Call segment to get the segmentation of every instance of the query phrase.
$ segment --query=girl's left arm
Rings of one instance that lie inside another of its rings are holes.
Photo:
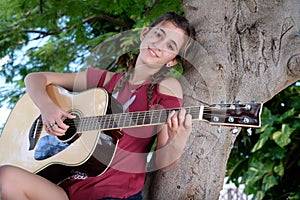
[[[190,134],[192,129],[192,118],[190,114],[186,114],[185,108],[179,111],[172,111],[167,120],[166,124],[162,126],[158,133],[157,137],[156,158],[156,164],[159,169],[165,170],[169,169],[178,163],[181,156],[184,150],[185,145]],[[176,79],[168,79],[161,82],[159,88],[159,92],[165,94],[175,96],[178,98],[182,98],[183,95],[181,86]],[[164,86],[172,86],[172,89],[169,88]]]

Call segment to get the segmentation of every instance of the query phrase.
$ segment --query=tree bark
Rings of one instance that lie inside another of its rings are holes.
[[[238,101],[247,102],[254,100],[258,102],[266,102],[286,87],[300,79],[300,0],[270,0],[266,1],[244,0],[193,0],[183,0],[185,15],[196,30],[196,40],[186,58],[193,65],[187,69],[181,80],[185,91],[185,106],[195,105],[203,103],[207,104],[218,103],[222,101],[233,103]],[[144,191],[145,199],[198,199],[213,200],[219,198],[219,193],[223,185],[227,160],[236,135],[231,134],[233,127],[224,127],[212,126],[204,122],[194,122],[193,130],[179,164],[168,172],[156,172],[148,175]]]

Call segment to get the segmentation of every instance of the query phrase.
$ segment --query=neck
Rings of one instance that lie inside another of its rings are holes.
[[[138,61],[140,60],[138,59],[135,66],[132,78],[129,80],[131,84],[141,84],[147,80],[160,70],[160,67],[150,67],[147,65]]]
[[[147,80],[153,75],[151,74],[149,74],[144,71],[146,70],[143,70],[138,67],[139,68],[135,68],[133,74],[132,78],[129,81],[130,83],[135,85],[144,83]]]

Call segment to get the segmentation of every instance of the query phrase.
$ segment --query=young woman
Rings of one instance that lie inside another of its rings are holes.
[[[27,91],[41,112],[43,123],[48,134],[61,137],[69,127],[62,119],[75,117],[71,114],[54,104],[46,92],[46,87],[51,84],[58,85],[71,91],[78,92],[91,88],[102,87],[112,94],[129,112],[142,111],[157,108],[177,108],[182,106],[183,91],[180,84],[176,79],[165,76],[169,69],[180,61],[180,55],[185,51],[193,32],[186,19],[173,12],[169,12],[157,19],[150,28],[143,29],[140,36],[141,41],[139,53],[132,66],[128,66],[129,70],[125,73],[115,73],[90,67],[85,72],[71,73],[57,73],[45,72],[29,74],[25,80]],[[3,200],[10,199],[22,200],[29,199],[44,200],[51,199],[60,200],[69,199],[73,200],[82,199],[142,199],[140,192],[143,188],[146,171],[145,155],[149,152],[155,139],[157,139],[155,162],[158,169],[166,170],[175,165],[178,161],[184,149],[185,144],[191,132],[192,117],[183,110],[177,112],[173,111],[169,114],[166,125],[145,127],[127,128],[122,130],[123,136],[120,140],[116,153],[110,168],[100,176],[89,177],[81,172],[76,172],[63,187],[56,185],[42,177],[14,166],[0,166],[0,179]]]

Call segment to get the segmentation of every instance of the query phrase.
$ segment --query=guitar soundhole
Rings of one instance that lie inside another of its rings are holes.
[[[77,128],[79,125],[80,120],[81,116],[81,114],[80,112],[76,110],[72,110],[70,113],[75,116],[77,116],[73,119],[65,119],[64,122],[66,124],[69,126],[70,126],[66,132],[64,136],[58,136],[59,140],[67,142],[72,143],[77,139],[80,137],[81,133],[77,133]]]
[[[34,159],[39,160],[44,160],[49,158],[59,153],[65,149],[69,146],[80,137],[81,133],[77,133],[77,129],[79,121],[81,115],[80,111],[72,110],[72,114],[76,116],[76,118],[72,119],[67,119],[63,122],[70,126],[65,135],[57,137],[52,135],[47,135],[40,138],[37,144],[37,146],[34,153]]]

